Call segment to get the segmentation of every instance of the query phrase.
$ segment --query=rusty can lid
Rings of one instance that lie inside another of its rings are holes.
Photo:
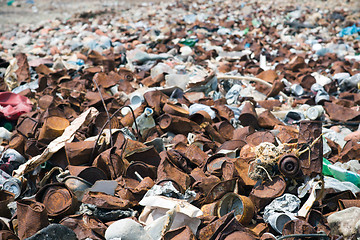
[[[92,184],[93,184],[98,180],[106,180],[107,178],[105,173],[100,169],[96,167],[88,166],[75,166],[69,165],[68,168],[70,172],[71,175],[79,177],[83,179]]]
[[[74,213],[75,207],[75,201],[74,196],[71,191],[67,188],[65,184],[54,183],[56,184],[49,184],[44,186],[36,195],[36,200],[43,203],[45,206],[49,216],[52,217],[58,217]]]

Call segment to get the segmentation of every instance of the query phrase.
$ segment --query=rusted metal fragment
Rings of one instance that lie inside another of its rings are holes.
[[[250,186],[254,186],[256,183],[257,182],[248,177],[249,163],[246,159],[240,158],[238,158],[235,162],[235,166],[237,171],[239,174],[241,179],[244,184],[245,185]]]
[[[353,109],[349,108],[333,103],[329,102],[325,102],[324,104],[324,108],[326,112],[329,116],[331,120],[336,121],[344,122],[349,121],[358,121],[360,117],[360,112]]]
[[[256,239],[255,236],[254,236],[250,233],[243,231],[235,231],[231,233],[224,238],[224,240],[235,240],[239,239],[250,240],[254,240]],[[222,235],[221,237],[217,238],[218,239],[222,239]]]
[[[261,223],[258,223],[251,225],[248,226],[249,229],[254,235],[258,237],[262,236],[265,232],[269,231],[269,227],[268,224],[260,222]]]
[[[330,228],[328,224],[326,219],[321,212],[313,209],[311,209],[307,215],[306,218],[306,222],[307,222],[312,226],[314,227],[317,232],[325,232],[326,234],[330,234]]]
[[[200,125],[205,122],[207,122],[211,123],[212,121],[211,116],[205,111],[199,111],[194,114],[193,113],[190,117],[190,121],[191,120],[195,122]]]
[[[218,152],[222,150],[241,150],[244,145],[245,147],[246,143],[247,142],[240,140],[230,140],[225,142],[218,148],[216,152]]]
[[[164,240],[196,240],[196,238],[194,234],[193,234],[191,230],[188,226],[186,226],[175,229],[167,231],[163,237]]]
[[[147,146],[144,144],[140,142],[129,139],[127,139],[123,148],[124,150],[123,155],[122,153],[123,158],[124,158],[130,162],[133,161],[141,161],[153,166],[158,166],[160,162],[160,158],[159,153],[155,150],[154,146]]]
[[[99,220],[92,216],[86,215],[87,214],[83,214],[81,215],[73,215],[66,217],[60,221],[60,225],[61,224],[68,227],[74,231],[78,239],[83,239],[90,238],[96,240],[100,240],[104,239],[105,232],[107,228],[106,225]]]
[[[349,190],[343,191],[338,193],[333,191],[334,190],[328,189],[330,190],[325,190],[325,196],[320,200],[319,201],[319,209],[324,215],[327,214],[340,210],[340,204],[339,200],[352,200],[356,199],[356,196]]]
[[[70,165],[74,165],[76,166],[91,163],[92,159],[90,159],[91,157],[92,152],[95,146],[95,141],[78,141],[80,142],[75,142],[65,143],[65,150],[67,159]]]
[[[299,131],[296,127],[283,125],[276,125],[274,128],[274,130],[278,130],[279,131],[277,135],[275,136],[283,143],[293,143],[297,142]]]
[[[54,116],[46,119],[45,120],[43,126],[40,131],[38,139],[40,141],[47,142],[47,143],[56,138],[62,135],[66,128],[70,125],[69,121],[65,118]]]
[[[156,179],[157,175],[157,171],[156,167],[145,163],[140,161],[132,161],[128,167],[127,167],[125,175],[126,177],[139,180],[139,177],[143,178],[148,177],[149,177],[154,180]]]
[[[231,140],[233,136],[234,128],[230,123],[229,121],[222,121],[218,123],[216,123],[213,125],[215,128],[223,138],[227,140]]]
[[[275,71],[273,70],[267,70],[262,72],[255,77],[257,77],[270,83],[273,83],[276,78],[278,77]]]
[[[186,157],[194,164],[199,167],[202,167],[205,163],[205,162],[208,157],[209,156],[196,145],[195,144],[191,144],[191,145],[187,147],[185,154]]]
[[[207,239],[216,240],[220,240],[224,239],[231,240],[235,239],[254,240],[256,239],[254,235],[241,224],[234,216],[234,212],[230,212],[217,220],[209,224],[205,227],[200,230],[198,236],[199,240],[209,240]]]
[[[198,234],[198,239],[200,240],[204,240],[215,239],[216,235],[217,235],[225,228],[226,224],[230,222],[234,217],[233,213],[230,213],[226,215],[209,224],[200,230]]]
[[[255,131],[255,129],[254,128],[250,126],[245,126],[247,127],[239,128],[235,129],[233,135],[233,140],[241,140],[245,141],[246,137],[254,133]]]
[[[216,103],[215,101],[215,106],[211,108],[216,111],[217,114],[220,118],[220,120],[226,120],[230,121],[234,116],[234,112],[224,104],[217,101]]]
[[[149,91],[144,94],[144,98],[148,105],[150,107],[153,109],[157,116],[159,116],[163,105],[166,103],[169,97],[160,91],[156,90],[154,91]]]
[[[343,210],[347,208],[354,207],[360,207],[360,199],[339,199],[338,202],[340,209],[341,210]]]
[[[316,232],[316,230],[308,223],[303,220],[299,219],[295,219],[290,221],[285,224],[283,229],[282,233],[285,237],[287,235],[298,234],[315,234]],[[293,240],[296,238],[287,238]]]
[[[282,104],[281,103],[279,100],[264,100],[262,101],[258,101],[257,103],[262,107],[271,111],[275,108],[277,107],[281,107]]]
[[[75,196],[71,190],[64,184],[58,183],[53,184],[49,184],[40,189],[38,193],[36,194],[35,199],[39,202],[43,203],[46,209],[49,216],[53,218],[61,218],[67,215],[74,214],[78,207],[78,202]]]
[[[222,175],[222,167],[225,161],[229,160],[227,159],[230,159],[223,154],[214,154],[208,158],[204,167],[204,171],[212,175],[219,177]]]
[[[92,164],[92,166],[96,167],[102,170],[106,175],[107,179],[115,179],[120,176],[124,174],[128,165],[129,165],[128,161],[126,159],[122,159],[117,153],[115,153],[116,148],[110,148],[103,152],[96,158]]]
[[[274,97],[278,95],[284,88],[286,86],[282,83],[283,82],[279,80],[275,80],[273,83],[272,87],[268,93],[267,92],[266,98]]]
[[[30,117],[20,117],[17,124],[16,129],[19,133],[25,137],[29,138],[34,137],[36,129],[37,129],[38,125],[38,120]]]
[[[248,197],[236,194],[237,193],[228,193],[222,197],[219,201],[218,205],[217,212],[218,217],[221,217],[234,210],[234,214],[236,219],[237,220],[242,224],[246,226],[247,225],[249,224],[254,215],[255,206],[254,205],[252,201]]]
[[[205,129],[205,133],[209,135],[210,139],[219,143],[224,143],[226,141],[224,137],[217,131],[215,130],[213,126],[209,125],[211,124],[207,122],[201,124],[201,127]]]
[[[0,230],[0,239],[5,240],[20,240],[14,233],[8,230]]]
[[[272,129],[277,125],[283,125],[283,123],[272,114],[269,110],[265,110],[265,111],[260,114],[259,113],[258,119],[258,123],[261,128],[265,128]]]
[[[248,144],[255,147],[256,146],[263,142],[269,142],[275,144],[276,142],[274,135],[269,131],[258,131],[252,134],[247,137],[246,136],[246,140],[247,144]]]
[[[203,198],[206,196],[215,185],[221,182],[221,180],[217,177],[213,175],[207,176],[200,168],[196,168],[191,172],[191,176],[195,179],[194,185],[193,183],[192,188],[193,189],[199,193],[199,198],[201,194]]]
[[[169,131],[174,133],[187,134],[190,132],[200,132],[201,130],[200,126],[194,122],[187,118],[172,115],[168,114],[163,114],[163,115],[159,117],[159,125],[162,130]]]
[[[131,201],[114,196],[99,192],[87,192],[84,196],[82,200],[82,202],[88,204],[92,204],[100,208],[109,209],[126,209],[134,206],[138,203]]]
[[[24,239],[29,237],[35,234],[36,232],[49,225],[48,217],[46,209],[44,204],[32,200],[26,199],[28,200],[23,200],[17,201],[17,207],[18,229],[18,235],[20,239]]]
[[[203,205],[201,208],[202,213],[203,211],[203,216],[217,216],[217,212],[219,203],[219,201],[217,201],[215,202]]]
[[[211,203],[221,198],[227,193],[229,192],[233,192],[235,187],[236,181],[236,179],[232,179],[230,180],[222,181],[218,183],[211,189],[207,195],[204,200],[204,203]]]
[[[161,154],[160,152],[161,160],[161,161],[158,167],[157,175],[159,180],[171,179],[178,183],[181,187],[183,191],[188,188],[191,184],[191,177],[187,174],[185,173],[174,164],[169,159],[166,152],[162,152]]]
[[[87,181],[92,184],[93,184],[98,180],[106,180],[107,178],[105,173],[100,169],[95,167],[87,166],[75,166],[69,165],[68,167],[68,171],[69,169],[71,175],[79,177]]]
[[[189,117],[189,111],[188,111],[180,106],[173,104],[169,102],[168,102],[164,105],[163,110],[164,112],[173,115],[183,117]]]
[[[127,126],[131,127],[133,125],[134,121],[137,117],[138,117],[143,113],[146,106],[146,104],[144,101],[139,107],[134,110],[134,116],[132,114],[130,111],[122,118],[121,118],[120,122],[122,125],[123,126]]]
[[[96,130],[95,134],[100,134],[100,132],[102,128],[107,129],[109,129],[111,125],[112,130],[113,129],[117,129],[121,128],[119,120],[115,117],[110,120],[110,124],[108,122],[107,124],[105,123],[109,120],[108,119],[106,112],[101,112],[96,118],[94,124],[96,128]]]
[[[247,101],[246,103],[245,101],[243,108],[239,117],[240,123],[241,121],[241,125],[246,126],[250,126],[256,129],[260,128],[259,127],[257,117],[258,119],[258,117],[256,113],[254,105],[251,102]]]
[[[9,148],[13,149],[20,153],[20,154],[24,156],[25,154],[24,150],[26,139],[25,137],[18,133],[15,133],[12,137],[9,143]]]
[[[302,153],[299,157],[301,164],[301,170],[304,175],[313,177],[318,174],[322,174],[323,158],[323,143],[321,133],[322,135],[322,123],[318,121],[301,121],[300,124],[299,131],[298,144],[298,148],[307,149],[306,151]]]
[[[345,162],[348,162],[349,160],[356,159],[360,154],[360,145],[357,141],[353,140],[347,142],[339,154],[340,155],[335,156],[330,160],[334,160],[332,161],[336,162],[338,161],[343,163]]]
[[[10,211],[7,206],[7,205],[15,199],[15,194],[11,192],[9,192],[5,190],[0,190],[0,216],[8,218],[11,218],[12,215],[11,215]]]
[[[249,196],[255,205],[258,211],[265,207],[267,205],[274,199],[277,197],[281,196],[285,191],[286,187],[286,183],[283,177],[279,176],[275,176],[272,181],[264,181],[259,185],[253,188]]]
[[[300,83],[301,86],[306,90],[310,90],[312,85],[315,83],[316,83],[316,79],[311,75],[305,75],[299,79]]]

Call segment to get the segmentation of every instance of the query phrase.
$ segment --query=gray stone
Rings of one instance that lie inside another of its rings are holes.
[[[52,224],[44,228],[32,236],[24,240],[77,240],[76,234],[69,228],[63,225],[59,224]]]
[[[360,208],[356,207],[351,207],[334,213],[330,215],[327,219],[330,227],[331,229],[331,233],[335,235],[340,235],[346,237],[344,238],[355,237],[360,237]]]
[[[105,239],[108,240],[113,240],[117,239],[126,240],[131,240],[135,239],[140,240],[152,240],[152,239],[147,233],[142,225],[131,219],[122,219],[115,222],[109,226],[105,233]]]

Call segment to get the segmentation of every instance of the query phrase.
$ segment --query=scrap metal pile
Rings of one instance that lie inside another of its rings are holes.
[[[185,1],[142,4],[137,7],[114,12],[86,12],[65,21],[55,20],[42,23],[37,26],[23,26],[0,34],[0,134],[1,138],[0,179],[0,239],[139,239],[143,240],[174,239],[312,239],[355,239],[360,237],[360,110],[360,21],[358,4],[350,1],[349,8],[327,6],[322,9],[311,8],[304,5],[277,5],[271,2]]]

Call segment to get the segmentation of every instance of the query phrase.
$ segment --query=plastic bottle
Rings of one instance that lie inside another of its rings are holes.
[[[153,109],[147,107],[144,111],[136,120],[136,122],[138,126],[140,133],[143,134],[145,130],[149,129],[155,126],[155,122],[152,116],[153,114]],[[133,127],[134,129],[135,127],[135,123]]]

